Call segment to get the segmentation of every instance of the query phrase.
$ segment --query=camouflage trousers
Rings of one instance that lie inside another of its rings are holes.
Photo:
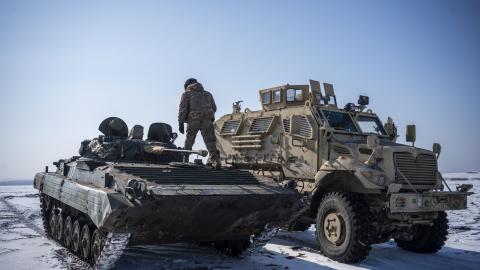
[[[195,141],[196,136],[199,131],[201,132],[204,142],[210,155],[211,160],[219,160],[219,152],[216,146],[216,138],[212,120],[195,120],[187,123],[186,136],[185,144],[184,145],[184,149],[191,150],[193,145]]]

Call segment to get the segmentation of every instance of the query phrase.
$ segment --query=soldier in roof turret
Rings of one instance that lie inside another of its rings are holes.
[[[220,167],[220,161],[219,152],[216,146],[216,140],[213,122],[215,118],[214,115],[217,109],[214,99],[210,92],[204,90],[203,86],[194,78],[190,78],[185,82],[184,87],[185,91],[182,95],[180,104],[178,117],[180,133],[184,134],[184,123],[187,123],[186,137],[184,149],[191,150],[198,132],[201,132],[204,142],[210,154],[210,161],[218,170]]]

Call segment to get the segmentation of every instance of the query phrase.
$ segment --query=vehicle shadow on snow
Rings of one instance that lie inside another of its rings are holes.
[[[262,249],[256,253],[242,257],[237,258],[224,255],[210,248],[184,244],[171,244],[173,245],[150,246],[133,246],[126,249],[119,260],[116,264],[115,269],[186,269],[190,270],[211,269],[297,269],[332,269],[332,268],[307,261],[285,253]]]
[[[364,268],[373,269],[438,269],[475,269],[480,263],[480,254],[479,252],[460,249],[449,247],[443,247],[438,253],[428,254],[423,254],[407,251],[397,247],[395,243],[392,241],[387,243],[374,245],[369,257],[364,261],[356,265]]]

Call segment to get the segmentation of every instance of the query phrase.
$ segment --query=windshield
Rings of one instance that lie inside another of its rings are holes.
[[[323,113],[330,126],[336,130],[340,130],[352,132],[358,132],[349,114],[337,111],[322,110]]]
[[[359,126],[363,133],[371,133],[381,135],[386,135],[386,133],[379,119],[375,117],[363,116],[358,116],[356,120]]]

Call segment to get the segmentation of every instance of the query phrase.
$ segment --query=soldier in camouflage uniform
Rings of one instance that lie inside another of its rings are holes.
[[[185,91],[182,95],[180,104],[178,117],[179,123],[179,129],[180,133],[184,134],[184,123],[187,123],[186,137],[184,149],[191,150],[198,132],[200,131],[206,146],[210,154],[210,162],[214,163],[216,168],[220,168],[219,152],[216,146],[216,139],[213,125],[214,117],[217,108],[213,96],[209,92],[204,90],[203,86],[194,79],[192,78],[186,81],[184,87]]]

